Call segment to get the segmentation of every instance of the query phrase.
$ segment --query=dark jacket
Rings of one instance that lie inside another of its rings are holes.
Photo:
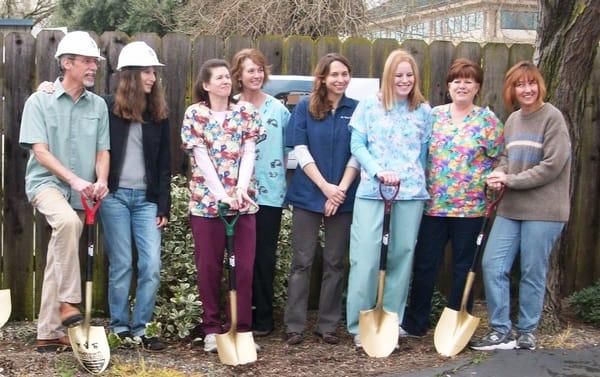
[[[168,119],[164,119],[158,124],[152,119],[149,113],[143,113],[142,136],[146,183],[146,199],[150,202],[156,203],[158,207],[157,216],[168,216],[170,208],[170,190],[171,170],[169,128]],[[108,181],[109,192],[113,192],[117,190],[121,173],[129,129],[130,121],[120,118],[113,113],[113,109],[115,101],[112,95],[105,98],[109,112],[110,142],[110,167]]]
[[[303,98],[299,104],[295,107],[286,130],[286,143],[289,148],[298,145],[307,145],[308,149],[324,179],[328,182],[338,185],[342,178],[351,155],[350,148],[351,133],[348,126],[349,122],[358,102],[344,95],[341,99],[335,113],[329,112],[323,120],[315,120],[309,112],[309,96]],[[286,195],[286,203],[312,212],[323,213],[324,204],[327,198],[311,179],[304,172],[299,165],[295,170]],[[355,179],[346,193],[346,200],[339,208],[338,213],[352,212],[355,195],[359,179]]]

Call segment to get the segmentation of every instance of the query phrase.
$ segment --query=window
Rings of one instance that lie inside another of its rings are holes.
[[[501,13],[501,28],[504,29],[534,30],[537,28],[538,20],[538,13],[536,12],[503,11]]]

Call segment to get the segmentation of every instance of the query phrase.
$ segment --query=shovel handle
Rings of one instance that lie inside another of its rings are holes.
[[[234,248],[234,240],[233,240],[235,225],[240,216],[240,212],[238,210],[231,221],[227,221],[226,214],[227,210],[230,208],[228,204],[221,202],[218,205],[218,213],[225,226],[227,259],[229,289],[229,291],[236,291],[235,257]]]
[[[386,271],[387,261],[387,255],[389,240],[389,234],[391,214],[392,205],[394,200],[397,196],[399,192],[400,188],[400,184],[391,186],[385,185],[380,182],[379,187],[380,194],[384,202],[384,215],[382,231],[382,240],[380,252],[380,256],[379,271]],[[389,196],[385,194],[384,186],[393,187],[393,191]]]
[[[486,202],[486,209],[481,228],[476,240],[476,249],[472,264],[469,271],[474,273],[479,262],[479,261],[482,250],[484,250],[490,229],[490,220],[492,216],[503,196],[505,191],[505,187],[503,184],[501,189],[490,192],[489,186],[485,183],[484,191]]]
[[[88,225],[93,225],[95,222],[95,216],[96,212],[100,205],[101,201],[101,200],[92,201],[91,207],[88,203],[88,198],[82,194],[81,195],[81,200],[85,213],[85,223]]]

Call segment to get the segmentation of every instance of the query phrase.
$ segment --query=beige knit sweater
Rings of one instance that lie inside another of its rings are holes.
[[[531,114],[523,114],[521,110],[512,113],[505,124],[505,134],[506,146],[501,155],[497,169],[507,174],[507,189],[497,213],[504,217],[519,220],[568,221],[570,208],[569,189],[571,157],[571,149],[569,133],[562,113],[551,104],[545,103],[541,108]]]

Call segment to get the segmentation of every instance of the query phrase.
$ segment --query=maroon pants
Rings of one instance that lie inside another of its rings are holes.
[[[226,309],[227,321],[223,330],[220,320],[220,287],[224,266],[223,261],[226,242],[225,228],[221,219],[195,216],[190,216],[192,229],[195,245],[195,261],[197,269],[197,280],[200,299],[203,305],[202,328],[205,334],[215,333],[219,335],[223,331],[228,331],[230,324],[230,310],[228,304]],[[241,215],[236,223],[234,237],[235,265],[237,292],[237,309],[238,323],[237,328],[240,332],[251,331],[252,317],[251,305],[252,301],[252,285],[256,238],[256,226],[255,215]]]

